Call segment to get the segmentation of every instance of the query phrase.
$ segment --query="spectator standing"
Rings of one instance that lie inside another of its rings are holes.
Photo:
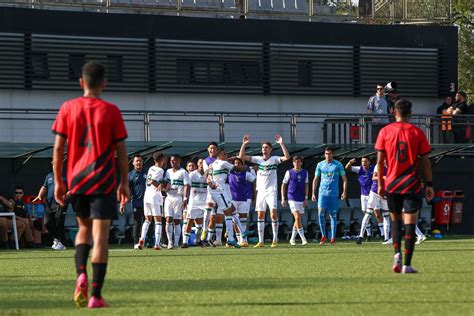
[[[134,169],[128,173],[128,177],[130,189],[131,199],[131,203],[133,211],[133,218],[134,220],[132,228],[132,232],[133,244],[136,245],[140,242],[139,241],[141,230],[144,220],[144,196],[146,185],[147,171],[143,167],[143,157],[138,154],[133,157],[133,162],[132,162]],[[121,208],[121,212],[122,214],[126,211]]]
[[[376,84],[376,93],[374,96],[370,97],[367,106],[367,111],[369,115],[375,114],[376,116],[372,118],[372,139],[374,142],[381,128],[389,122],[388,115],[388,104],[384,94],[384,88],[383,84]]]
[[[457,117],[457,119],[453,120],[453,124],[454,140],[455,143],[466,143],[466,120],[461,118]],[[467,94],[463,91],[458,91],[455,97],[456,104],[454,105],[454,109],[452,113],[454,117],[459,115],[468,114],[467,98]]]
[[[65,218],[67,210],[67,204],[64,206],[59,205],[54,198],[54,176],[53,172],[49,172],[46,177],[43,185],[40,189],[37,196],[32,202],[42,201],[46,198],[45,225],[48,231],[53,237],[53,244],[51,248],[54,250],[65,250],[65,237],[64,228]]]
[[[454,110],[453,105],[453,97],[450,95],[446,95],[443,104],[438,107],[436,113],[437,115],[441,115],[441,143],[451,143],[453,142],[452,119],[452,115]]]
[[[400,99],[397,88],[397,83],[393,81],[387,84],[384,88],[384,89],[386,96],[385,96],[387,103],[387,112],[389,115],[389,121],[392,122],[394,121],[394,106],[396,102]]]

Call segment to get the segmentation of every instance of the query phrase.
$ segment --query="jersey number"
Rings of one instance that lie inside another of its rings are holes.
[[[84,131],[80,139],[80,145],[81,147],[85,147],[89,149],[90,150],[93,146],[93,144],[89,136],[88,137],[88,132],[90,128],[90,125],[88,125]]]
[[[397,160],[399,163],[403,163],[407,162],[408,158],[408,147],[407,143],[403,141],[399,141],[398,143],[397,141],[396,156]]]

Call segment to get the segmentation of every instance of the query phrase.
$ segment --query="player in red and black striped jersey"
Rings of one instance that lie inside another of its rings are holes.
[[[55,199],[60,205],[64,205],[64,197],[66,193],[66,187],[62,179],[63,158],[66,141],[68,146],[68,160],[67,164],[68,186],[73,208],[76,214],[79,228],[75,242],[75,257],[77,273],[76,288],[73,298],[77,306],[86,306],[88,293],[87,261],[90,250],[94,244],[91,259],[93,270],[92,295],[88,303],[89,309],[107,306],[101,295],[101,291],[105,276],[108,258],[108,239],[111,220],[116,216],[117,198],[123,208],[129,199],[128,164],[124,140],[127,134],[120,110],[114,105],[100,99],[100,95],[106,84],[104,66],[95,62],[88,62],[83,66],[80,84],[84,91],[84,96],[65,102],[61,107],[52,128],[55,138],[53,165],[55,184]],[[120,181],[117,188],[115,151],[120,171]]]
[[[422,191],[422,182],[418,170],[421,164],[423,171],[427,200],[431,200],[434,195],[432,184],[432,175],[431,166],[428,156],[431,148],[425,135],[419,128],[409,123],[412,104],[409,100],[399,99],[395,105],[395,114],[396,122],[385,127],[380,131],[374,148],[378,151],[377,173],[379,186],[378,190],[379,195],[384,197],[387,192],[387,199],[391,215],[391,230],[395,252],[392,270],[397,273],[416,273],[417,271],[410,266],[415,243],[415,229],[417,220],[422,203],[423,196]],[[402,219],[405,225],[405,260],[402,268],[401,239]],[[383,166],[385,160],[388,168],[385,181],[383,175]]]

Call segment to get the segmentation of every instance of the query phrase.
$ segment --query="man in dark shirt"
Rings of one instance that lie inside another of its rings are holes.
[[[53,238],[53,244],[51,248],[54,250],[64,250],[67,248],[64,246],[65,242],[64,226],[67,209],[67,205],[63,206],[59,205],[54,198],[54,176],[53,172],[49,172],[46,177],[43,186],[41,187],[37,196],[32,202],[41,201],[46,197],[45,227],[46,227]]]
[[[454,125],[453,123],[454,141],[456,143],[467,143],[466,136],[466,126],[467,120],[459,117],[453,121]],[[467,98],[467,94],[463,91],[458,91],[455,97],[456,104],[454,106],[453,116],[463,115],[464,114],[468,114]]]
[[[128,175],[131,197],[131,203],[133,210],[133,215],[134,221],[132,231],[133,241],[134,245],[137,245],[139,241],[141,229],[144,219],[144,207],[143,200],[146,187],[146,183],[147,171],[143,167],[143,157],[138,154],[133,157],[133,165],[134,169],[129,172]],[[124,214],[124,209],[121,209],[121,213]]]
[[[454,106],[453,97],[450,95],[446,95],[443,104],[438,107],[436,113],[437,115],[441,115],[441,118],[438,118],[440,123],[441,139],[442,143],[453,143],[452,118],[452,114],[454,110]]]

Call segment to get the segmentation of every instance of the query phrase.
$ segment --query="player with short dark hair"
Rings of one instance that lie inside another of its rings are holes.
[[[312,193],[312,198],[313,202],[318,202],[318,212],[319,224],[322,236],[319,244],[323,245],[327,242],[325,213],[328,212],[329,214],[331,225],[331,235],[330,244],[336,244],[336,234],[337,216],[339,209],[339,177],[343,178],[343,191],[340,197],[341,200],[345,200],[347,196],[347,179],[344,167],[341,163],[333,158],[333,150],[330,146],[325,149],[325,159],[317,164],[313,181]],[[321,179],[321,185],[320,183],[318,198],[316,198],[316,190],[318,183],[320,177]]]
[[[302,168],[303,162],[303,158],[299,156],[293,156],[293,164],[294,168],[286,171],[281,187],[281,203],[283,207],[286,207],[286,191],[288,196],[288,204],[294,217],[294,223],[290,240],[290,245],[296,245],[295,237],[298,233],[302,241],[302,245],[306,245],[307,241],[304,234],[301,218],[304,213],[304,209],[308,204],[309,180],[308,171]]]
[[[378,180],[378,194],[384,197],[386,192],[392,221],[391,226],[392,237],[395,251],[392,268],[395,273],[417,273],[415,269],[411,267],[411,260],[413,255],[415,242],[415,229],[423,197],[421,187],[425,187],[427,201],[431,200],[434,196],[431,166],[428,156],[431,148],[425,135],[421,129],[409,123],[412,105],[410,101],[401,98],[395,105],[395,116],[396,122],[384,127],[380,132],[375,147],[378,152],[377,170]],[[401,249],[402,225],[404,221],[405,228],[405,259],[403,267]],[[423,185],[418,170],[420,163],[423,170],[424,182]],[[383,169],[385,160],[387,164],[387,173],[385,179]]]
[[[88,294],[87,260],[91,247],[93,272],[92,285],[92,295],[88,303],[88,308],[99,308],[108,306],[101,294],[108,262],[108,242],[111,220],[117,216],[117,198],[123,208],[129,198],[128,176],[127,178],[128,164],[124,140],[128,137],[121,113],[117,106],[100,99],[100,95],[106,84],[104,66],[96,62],[89,62],[83,66],[80,85],[84,92],[83,96],[72,100],[66,101],[61,107],[52,128],[55,138],[53,158],[53,166],[55,185],[55,199],[62,206],[67,191],[62,176],[64,149],[67,141],[68,146],[67,181],[71,196],[71,202],[76,215],[79,228],[75,242],[75,256],[77,275],[75,292],[73,299],[78,307],[86,306]],[[117,188],[115,151],[120,171],[120,181]]]

